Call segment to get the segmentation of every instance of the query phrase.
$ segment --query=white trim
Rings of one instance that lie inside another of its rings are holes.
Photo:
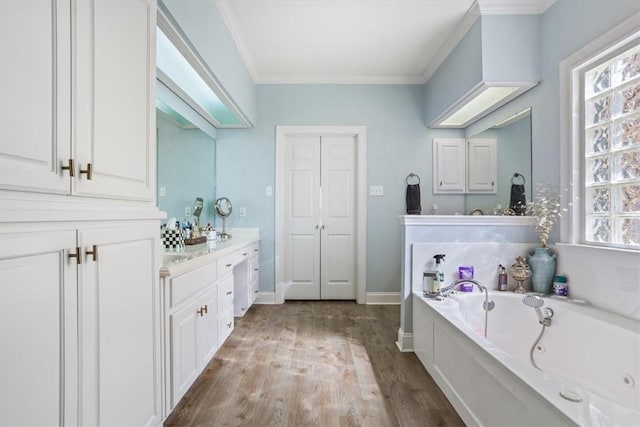
[[[520,0],[515,2],[507,0],[478,0],[481,14],[484,15],[535,15],[544,13],[556,0]]]
[[[475,226],[533,226],[535,222],[535,218],[530,216],[504,216],[482,215],[400,215],[400,221],[402,225],[412,226],[431,225]]]
[[[276,298],[276,293],[274,292],[259,292],[254,303],[255,304],[265,304],[269,305],[280,304],[283,302],[279,302]]]
[[[414,333],[404,333],[400,327],[398,333],[398,340],[396,343],[396,345],[401,352],[414,352],[413,342],[414,338]]]
[[[350,76],[338,75],[334,76],[285,75],[263,75],[255,78],[254,82],[257,84],[348,84],[352,85],[363,84],[424,84],[425,80],[422,75],[395,75],[391,76],[385,75],[360,75]]]
[[[275,279],[276,301],[280,303],[284,302],[285,289],[284,276],[284,246],[282,240],[285,228],[284,215],[284,186],[286,185],[285,168],[286,163],[284,145],[287,135],[293,134],[314,135],[322,135],[351,134],[356,136],[357,152],[357,192],[356,241],[356,263],[357,267],[356,276],[356,299],[359,304],[366,304],[366,289],[367,199],[367,131],[365,126],[276,126],[276,182],[275,187],[276,191],[275,198]]]
[[[366,305],[400,305],[401,301],[401,296],[400,292],[366,292]]]
[[[580,115],[574,114],[573,106],[579,102],[580,90],[574,76],[590,63],[614,51],[623,45],[640,38],[640,12],[638,12],[580,49],[559,63],[560,123],[560,139],[562,143],[560,149],[560,165],[568,165],[561,170],[561,187],[568,190],[561,193],[561,205],[567,208],[569,212],[560,223],[561,242],[577,244],[584,242],[582,230],[582,195],[583,186],[581,170],[582,161],[581,152],[582,143]]]

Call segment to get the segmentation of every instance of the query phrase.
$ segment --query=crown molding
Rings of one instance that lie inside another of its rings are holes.
[[[478,0],[481,15],[532,15],[541,14],[553,4],[556,0],[521,0],[517,1],[509,0]]]
[[[288,75],[265,75],[253,80],[255,84],[344,84],[396,84],[400,85],[405,84],[424,84],[424,80],[421,75],[413,76],[406,76],[402,75],[396,76],[374,76],[370,75],[342,76],[338,75],[332,76],[326,76]]]

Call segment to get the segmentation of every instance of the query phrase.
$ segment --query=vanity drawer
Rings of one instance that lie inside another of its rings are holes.
[[[234,279],[233,275],[229,275],[218,283],[218,313],[223,313],[228,307],[233,307],[234,297],[233,291],[234,289]]]
[[[170,300],[169,302],[171,307],[175,306],[190,296],[214,282],[217,276],[217,266],[215,262],[202,266],[184,274],[171,279],[170,282]]]
[[[250,247],[248,246],[234,252],[234,262],[236,265],[244,261],[249,259],[251,255]]]
[[[231,306],[224,312],[218,316],[218,331],[219,347],[223,345],[224,342],[227,338],[232,332],[234,327],[234,322],[233,307]]]
[[[234,264],[234,254],[231,254],[217,260],[217,271],[218,273],[217,278],[221,278],[228,274],[232,273]]]

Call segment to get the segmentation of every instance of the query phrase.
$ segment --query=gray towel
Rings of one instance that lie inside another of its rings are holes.
[[[406,191],[406,210],[407,214],[412,215],[420,215],[421,212],[420,188],[419,184],[408,184]]]

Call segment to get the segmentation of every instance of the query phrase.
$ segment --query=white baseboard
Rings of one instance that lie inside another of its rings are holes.
[[[259,292],[254,303],[257,304],[280,304],[282,303],[276,301],[276,296],[275,292]]]
[[[399,305],[401,299],[400,292],[366,292],[366,304],[371,305]]]
[[[398,333],[398,341],[395,343],[401,352],[414,352],[413,343],[413,333],[404,333],[400,327]]]

